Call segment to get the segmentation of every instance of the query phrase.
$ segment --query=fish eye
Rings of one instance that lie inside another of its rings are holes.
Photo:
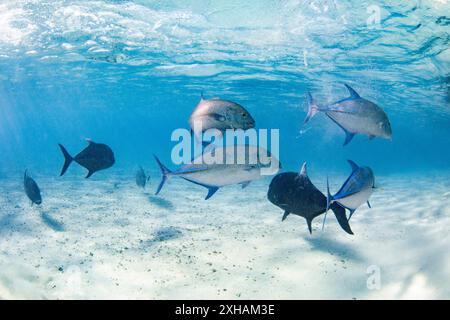
[[[244,118],[248,116],[247,115],[246,113],[242,113],[242,115]]]

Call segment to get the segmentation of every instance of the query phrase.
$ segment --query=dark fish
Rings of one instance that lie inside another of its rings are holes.
[[[392,131],[390,122],[385,112],[376,104],[363,98],[353,89],[349,86],[345,85],[351,96],[330,105],[322,106],[317,105],[309,92],[308,95],[308,113],[304,123],[307,123],[318,111],[323,112],[335,123],[344,130],[346,137],[344,145],[347,145],[353,138],[355,134],[363,134],[368,135],[370,139],[377,137],[388,139],[392,139]]]
[[[33,203],[39,205],[42,203],[42,199],[39,187],[35,181],[28,175],[27,170],[26,170],[24,174],[24,189],[26,194],[33,204]]]
[[[87,140],[89,145],[77,155],[73,158],[66,150],[63,145],[59,144],[59,146],[65,158],[65,160],[60,176],[64,175],[73,160],[88,170],[87,179],[94,173],[98,171],[106,169],[111,167],[115,162],[114,154],[110,147],[104,144],[96,143],[90,140]]]
[[[145,172],[143,168],[141,167],[139,167],[139,169],[136,173],[136,185],[142,188],[145,188],[147,182],[149,181],[150,177],[150,176],[147,177]]]
[[[292,172],[286,172],[276,175],[272,180],[269,187],[268,196],[268,200],[285,211],[282,220],[283,222],[290,213],[306,218],[309,231],[312,234],[312,219],[326,212],[327,206],[327,200],[324,194],[314,186],[307,175],[306,166],[304,162],[300,173]],[[346,217],[344,208],[333,202],[331,207],[342,229],[348,233],[353,234]]]

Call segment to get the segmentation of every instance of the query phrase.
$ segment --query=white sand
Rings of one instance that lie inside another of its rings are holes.
[[[151,196],[160,177],[154,172],[148,194],[135,187],[133,175],[118,175],[110,180],[103,180],[108,174],[99,174],[90,181],[71,174],[62,178],[35,177],[43,190],[44,202],[42,209],[30,205],[23,192],[19,174],[17,179],[1,178],[0,187],[0,298],[39,299],[97,298],[164,299],[215,299],[278,299],[335,298],[342,299],[417,298],[421,299],[450,298],[450,192],[450,176],[376,177],[381,186],[371,198],[373,209],[362,206],[350,220],[355,236],[344,234],[331,214],[325,232],[320,232],[322,218],[314,220],[312,237],[308,232],[304,219],[291,215],[285,222],[281,222],[282,211],[266,200],[268,181],[255,182],[242,191],[239,186],[225,187],[207,202],[203,200],[207,190],[174,177],[163,189],[161,197]],[[367,269],[374,264],[380,271],[380,289],[371,291],[367,286]],[[324,191],[324,178],[312,177],[313,181]],[[334,177],[333,190],[340,181]]]

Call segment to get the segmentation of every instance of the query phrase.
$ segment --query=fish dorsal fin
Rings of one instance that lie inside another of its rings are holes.
[[[201,92],[200,101],[202,101],[206,100],[204,97],[203,91]]]
[[[307,176],[307,164],[305,161],[302,165],[300,172],[300,175]]]
[[[89,144],[94,144],[95,143],[91,138],[87,138],[85,139],[88,144],[91,145]]]
[[[355,99],[361,98],[359,94],[352,88],[349,85],[345,84],[345,85],[348,90],[350,94],[351,99],[352,98],[356,98]]]
[[[355,171],[359,169],[359,166],[353,161],[349,159],[347,160],[350,165],[352,169],[352,171]]]

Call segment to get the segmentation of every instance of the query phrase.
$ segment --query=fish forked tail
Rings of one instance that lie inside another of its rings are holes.
[[[167,167],[163,165],[156,155],[154,155],[154,157],[160,168],[162,175],[162,177],[159,185],[155,194],[156,195],[158,195],[169,176],[169,175],[171,172]]]
[[[64,156],[65,160],[64,159],[64,164],[61,171],[60,176],[63,176],[72,162],[73,160],[73,158],[68,152],[62,144],[58,144]]]
[[[310,119],[314,117],[316,113],[320,111],[319,106],[317,105],[310,92],[308,92],[307,95],[308,108],[308,112],[304,122],[305,125]]]

